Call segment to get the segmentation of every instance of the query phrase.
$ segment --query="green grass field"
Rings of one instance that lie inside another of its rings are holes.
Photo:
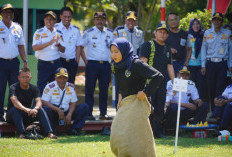
[[[103,136],[94,134],[96,135],[87,135],[79,137],[71,136],[62,136],[57,140],[51,140],[47,138],[43,140],[35,140],[37,141],[23,139],[23,140],[15,138],[0,138],[0,156],[3,157],[7,156],[12,157],[16,156],[19,157],[23,156],[52,157],[62,157],[66,156],[71,157],[111,157],[115,156],[111,153],[109,140],[109,136]],[[174,137],[169,137],[166,139],[156,139],[156,146],[157,156],[164,157],[170,156],[177,157],[232,157],[232,142],[218,142],[217,138],[199,139],[188,138],[180,137],[178,145],[177,153],[173,155],[174,145]]]

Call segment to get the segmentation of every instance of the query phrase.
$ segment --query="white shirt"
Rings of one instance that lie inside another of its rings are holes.
[[[55,25],[55,29],[56,28],[58,33],[60,34],[63,44],[61,44],[65,47],[65,51],[64,53],[60,53],[61,57],[64,58],[68,59],[72,59],[76,58],[76,47],[82,45],[83,40],[82,39],[79,28],[73,25],[70,25],[68,29],[60,22]]]
[[[23,32],[21,26],[13,22],[12,21],[11,25],[9,29],[8,28],[3,22],[4,21],[0,21],[0,58],[8,59],[17,57],[19,54],[18,44],[19,45],[25,45],[25,42],[23,36]]]
[[[189,103],[190,97],[192,100],[196,100],[199,99],[199,95],[196,87],[194,82],[190,80],[188,80],[188,83],[187,92],[182,92],[181,95],[181,103]],[[173,92],[173,85],[171,80],[170,79],[167,83],[167,87],[166,90],[167,88],[166,102],[168,102],[173,101],[178,103],[179,101],[179,92]],[[181,107],[181,109],[184,109],[184,107]]]
[[[115,39],[113,33],[113,31],[109,29],[104,27],[102,32],[95,26],[85,31],[83,38],[83,45],[81,46],[86,46],[88,47],[86,56],[88,61],[89,60],[106,61],[110,61],[110,45],[114,40]]]
[[[58,85],[56,81],[54,81],[46,85],[45,90],[44,88],[43,94],[41,99],[45,101],[49,102],[54,105],[58,106],[60,103],[64,90],[61,90]],[[78,101],[78,99],[75,90],[74,91],[75,86],[72,84],[68,82],[67,81],[65,88],[66,90],[61,104],[59,108],[64,108],[64,112],[68,111],[70,103],[73,103]]]
[[[53,38],[55,36],[60,37],[55,28],[54,28],[52,32],[45,26],[42,28],[37,30],[34,34],[33,38],[33,42],[32,46],[37,45],[45,44],[46,43],[50,42]],[[50,61],[55,60],[59,58],[60,58],[60,53],[57,46],[55,46],[56,43],[51,44],[53,45],[48,46],[45,48],[41,50],[37,51],[35,51],[35,54],[36,58],[45,61]],[[62,44],[61,41],[60,43]]]
[[[227,86],[223,93],[221,94],[228,99],[231,99],[232,97],[232,84],[228,86]]]

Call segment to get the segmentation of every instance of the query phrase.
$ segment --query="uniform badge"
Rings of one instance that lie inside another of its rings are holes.
[[[204,36],[203,41],[204,42],[206,42],[207,38],[208,37]]]
[[[39,40],[40,36],[40,34],[36,34],[35,36],[35,40]]]
[[[224,54],[224,48],[220,48],[219,54]]]
[[[214,35],[213,34],[209,34],[208,38],[211,39],[215,38],[214,37]]]
[[[223,34],[221,38],[222,39],[227,39],[226,34]]]
[[[125,75],[127,78],[131,76],[131,72],[129,70],[125,70]]]
[[[167,52],[166,55],[167,58],[169,58],[169,54],[171,53]]]
[[[141,34],[138,30],[136,33],[136,37],[140,37],[141,35]]]
[[[125,32],[123,32],[122,36],[125,37],[127,37],[127,33]]]
[[[0,28],[0,34],[5,34],[4,29],[5,28]]]
[[[46,94],[51,90],[49,88],[45,88],[44,90],[44,94]]]

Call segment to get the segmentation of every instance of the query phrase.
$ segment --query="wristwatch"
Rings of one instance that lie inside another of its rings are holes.
[[[27,60],[23,60],[23,63],[27,63]]]
[[[36,109],[38,111],[40,109],[37,105],[34,109]]]

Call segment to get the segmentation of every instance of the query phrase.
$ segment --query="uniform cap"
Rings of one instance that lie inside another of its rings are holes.
[[[223,16],[222,13],[214,13],[212,19],[212,21],[215,17],[216,18],[223,20]]]
[[[126,15],[126,19],[131,19],[136,20],[137,18],[137,13],[133,11],[128,11]]]
[[[168,33],[168,30],[166,24],[163,24],[161,23],[157,25],[156,30],[156,31],[161,29],[165,29]]]
[[[62,68],[58,68],[55,73],[56,78],[57,77],[62,76],[68,77],[68,72],[66,68],[60,67]]]
[[[102,18],[106,19],[106,15],[105,12],[95,12],[94,17],[94,18],[99,17],[104,17]]]
[[[10,9],[14,11],[14,7],[10,4],[4,4],[1,9],[1,13],[3,10]]]
[[[190,72],[185,65],[179,72],[180,74],[187,73],[185,74],[190,74]]]
[[[53,19],[54,17],[55,21],[57,19],[57,15],[52,11],[49,11],[45,13],[44,18],[49,15],[52,16]]]

